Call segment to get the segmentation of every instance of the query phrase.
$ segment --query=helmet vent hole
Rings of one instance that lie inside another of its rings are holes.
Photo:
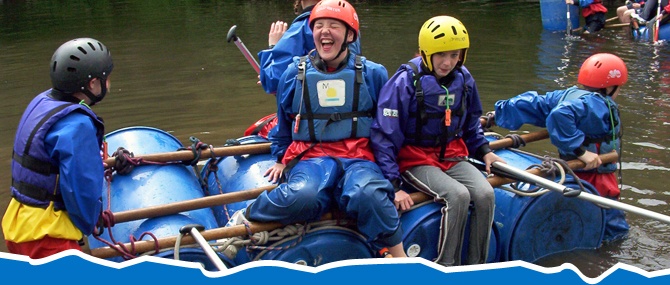
[[[77,69],[73,67],[68,67],[67,70],[68,72],[72,72],[73,73],[77,72]]]
[[[80,47],[78,47],[78,51],[79,49],[83,54],[87,54],[87,52],[84,48]]]
[[[57,61],[55,61],[53,62],[52,71],[55,71],[57,67]]]
[[[451,26],[452,30],[454,35],[458,35],[458,32],[455,26]]]
[[[595,62],[594,66],[597,68],[600,68],[602,66],[602,62],[600,61],[596,61],[598,62]]]
[[[94,45],[92,43],[88,42],[88,44],[95,52],[96,49]]]
[[[71,60],[76,61],[80,61],[80,58],[76,56],[72,55],[70,57]]]
[[[437,35],[433,38],[436,39],[438,39],[446,36],[445,35],[444,33],[441,33]]]
[[[103,45],[101,44],[103,43],[98,42],[99,47],[102,52],[104,49]]]
[[[431,31],[431,32],[435,32],[436,30],[440,28],[440,25],[438,25],[434,27]]]

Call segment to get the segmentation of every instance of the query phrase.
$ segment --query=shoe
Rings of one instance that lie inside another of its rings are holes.
[[[218,240],[217,239],[217,243],[221,244],[226,247],[222,251],[223,254],[230,259],[234,259],[239,251],[243,246],[241,243],[235,244],[233,242],[241,240],[237,237],[232,238],[226,238]],[[230,227],[243,224],[248,221],[245,216],[245,209],[241,209],[234,213],[230,219],[224,227]]]

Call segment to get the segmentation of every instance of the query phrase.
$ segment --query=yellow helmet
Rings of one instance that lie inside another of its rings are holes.
[[[436,53],[455,50],[463,50],[459,66],[465,62],[467,51],[470,45],[468,33],[464,25],[456,18],[448,16],[436,16],[425,22],[421,28],[418,39],[419,48],[424,65],[432,72],[433,70],[431,56]]]

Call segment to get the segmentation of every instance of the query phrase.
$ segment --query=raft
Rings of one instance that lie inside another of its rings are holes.
[[[583,200],[566,197],[554,191],[536,191],[532,185],[506,185],[495,187],[496,205],[487,263],[516,260],[533,262],[543,257],[561,252],[582,249],[595,249],[601,246],[605,225],[604,209]],[[192,169],[182,163],[162,165],[139,165],[127,176],[116,175],[103,189],[103,206],[113,212],[123,211],[242,191],[270,185],[263,173],[276,162],[269,153],[228,156],[209,159],[200,168]],[[340,260],[374,258],[379,256],[356,230],[355,223],[336,213],[320,221],[304,225],[290,225],[264,234],[262,242],[247,242],[232,259],[222,254],[215,240],[209,241],[217,251],[217,255],[229,268],[258,260],[276,260],[311,266],[317,266]],[[114,238],[118,242],[127,243],[145,233],[152,233],[157,239],[179,235],[179,228],[189,224],[198,224],[210,229],[223,227],[235,212],[246,207],[253,199],[171,215],[117,224],[99,238],[104,240]],[[442,204],[428,200],[401,214],[404,248],[408,256],[436,260]],[[184,147],[172,135],[157,129],[144,127],[132,127],[107,134],[110,152],[121,145],[137,154],[168,152]],[[194,245],[187,247],[162,249],[159,253],[149,253],[164,258],[175,258],[175,250],[180,259],[201,263],[208,271],[214,267],[201,248]],[[523,169],[542,163],[542,158],[516,149],[499,149],[494,152],[512,166]],[[248,136],[232,141],[232,145],[250,145],[269,142],[260,136]],[[106,244],[93,237],[88,237],[91,249],[106,247]],[[572,188],[579,188],[574,177],[567,175],[563,184]],[[584,191],[597,195],[595,187],[583,181]],[[498,136],[486,136],[491,141],[497,140]],[[121,261],[121,257],[114,257],[109,260]],[[143,240],[151,239],[144,235]]]
[[[649,29],[645,26],[641,26],[639,30],[638,31],[632,30],[633,37],[638,40],[653,41],[653,34],[649,32],[653,31],[653,28],[649,28]],[[659,41],[662,40],[666,41],[670,40],[670,24],[665,24],[660,26],[658,37]]]

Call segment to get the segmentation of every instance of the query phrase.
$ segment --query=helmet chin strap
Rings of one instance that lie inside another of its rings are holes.
[[[619,86],[614,86],[614,87],[611,92],[606,95],[609,96],[611,96],[609,97],[613,96],[614,93],[618,90]]]
[[[100,78],[98,78],[101,89],[101,93],[97,96],[93,94],[90,90],[86,89],[83,90],[83,92],[91,101],[90,105],[88,106],[92,106],[99,102],[103,100],[107,92],[107,89],[106,84],[102,84],[103,80]]]

